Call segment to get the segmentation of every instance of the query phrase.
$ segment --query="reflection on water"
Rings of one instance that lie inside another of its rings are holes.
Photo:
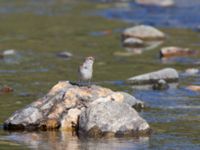
[[[77,150],[82,150],[84,149],[91,150],[114,149],[112,150],[122,149],[122,148],[127,150],[130,149],[146,149],[148,146],[149,138],[147,137],[141,137],[137,139],[129,138],[124,138],[120,139],[120,138],[99,139],[80,139],[76,136],[74,136],[67,132],[57,131],[51,131],[47,132],[32,132],[14,133],[14,132],[0,139],[14,141],[21,144],[25,145],[30,148],[32,149],[53,150],[70,150],[68,149]]]
[[[125,50],[128,52],[135,54],[141,54],[145,51],[151,50],[156,48],[160,46],[162,43],[163,45],[163,41],[146,41],[145,44],[145,46],[140,48],[132,47],[124,46]]]

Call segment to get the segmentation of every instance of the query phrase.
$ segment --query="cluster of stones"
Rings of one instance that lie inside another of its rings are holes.
[[[79,135],[85,135],[94,137],[109,136],[120,136],[125,135],[132,136],[145,135],[149,135],[151,130],[149,124],[142,118],[139,115],[135,108],[144,108],[144,103],[125,92],[115,92],[109,89],[94,85],[90,87],[74,85],[67,81],[63,81],[58,83],[50,90],[48,94],[25,107],[17,111],[7,119],[4,123],[4,129],[9,130],[55,130],[57,129],[62,130],[73,131],[73,133],[77,133]]]
[[[139,26],[135,26],[125,29],[122,33],[122,42],[123,48],[124,46],[127,51],[127,52],[131,52],[133,54],[141,54],[143,51],[153,49],[161,45],[164,41],[166,37],[164,33],[161,31],[151,26],[147,25],[137,25]],[[160,58],[167,57],[182,56],[189,55],[193,55],[198,53],[198,51],[189,49],[190,48],[185,48],[174,46],[167,46],[169,47],[164,47],[160,49]]]
[[[165,38],[165,37],[164,33],[155,28],[151,26],[143,25],[138,25],[140,26],[136,26],[125,29],[122,34],[122,44],[128,52],[140,53],[145,50],[152,49],[156,47],[162,43]]]

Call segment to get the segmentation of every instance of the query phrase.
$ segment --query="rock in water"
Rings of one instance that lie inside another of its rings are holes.
[[[16,50],[12,49],[7,49],[9,50],[4,50],[3,52],[3,56],[15,55],[16,54]]]
[[[138,25],[140,26],[136,26],[129,28],[125,29],[123,33],[122,34],[122,39],[131,38],[129,37],[138,38],[144,40],[163,40],[165,38],[165,34],[157,29],[151,26],[145,25]]]
[[[194,55],[198,53],[197,51],[188,49],[189,48],[174,47],[176,46],[171,46],[169,47],[163,47],[160,51],[160,57],[168,57],[179,56]]]
[[[73,56],[73,54],[67,51],[64,51],[59,53],[56,55],[63,58],[69,58]]]
[[[158,46],[164,42],[165,37],[164,33],[155,28],[151,26],[143,25],[138,25],[140,26],[136,26],[125,29],[122,34],[122,44],[126,51],[133,54],[140,54],[144,51],[156,48]]]
[[[151,5],[163,7],[169,7],[174,5],[174,1],[172,0],[136,0],[136,3],[143,5]]]
[[[90,87],[73,85],[68,81],[62,81],[57,84],[50,90],[48,94],[18,111],[17,111],[7,119],[4,123],[4,129],[9,130],[53,130],[58,129],[70,131],[74,131],[79,132],[79,129],[84,129],[88,136],[91,130],[86,130],[82,127],[88,126],[88,124],[83,124],[79,120],[79,115],[83,116],[87,112],[90,110],[93,105],[97,108],[101,108],[105,104],[111,106],[105,106],[104,111],[105,114],[114,113],[118,115],[117,118],[121,118],[114,121],[113,115],[106,118],[112,120],[112,122],[109,122],[110,128],[108,125],[107,129],[111,129],[113,130],[105,130],[113,133],[116,135],[115,131],[122,134],[126,135],[126,133],[133,135],[141,133],[148,133],[145,131],[150,131],[149,126],[137,113],[134,108],[144,108],[144,103],[138,100],[132,96],[127,93],[123,92],[115,92],[109,89],[94,85]],[[97,112],[90,113],[91,116],[100,115],[96,117],[102,118],[102,114],[96,114]],[[122,123],[124,117],[129,121]],[[107,103],[100,103],[102,99]],[[116,123],[122,126],[115,126],[115,122]],[[114,129],[112,129],[112,125],[117,127]],[[97,122],[101,124],[99,125],[104,124],[104,122]],[[114,110],[110,112],[109,108]],[[121,112],[127,112],[123,113],[120,117]],[[133,120],[128,120],[131,118]],[[100,129],[99,127],[95,129]]]
[[[14,91],[13,88],[10,87],[6,85],[4,87],[0,89],[0,94],[10,93]]]
[[[200,73],[200,70],[196,68],[189,68],[185,70],[185,75],[196,75]]]
[[[168,84],[165,80],[161,79],[156,82],[158,83],[153,84],[153,88],[152,86],[153,90],[166,90],[170,87],[169,86]]]
[[[128,105],[129,104],[121,103],[121,104],[115,101],[111,101],[107,99],[103,98],[99,98],[99,99],[90,104],[88,108],[87,108],[80,114],[79,125],[79,132],[84,135],[86,134],[89,136],[96,137],[100,137],[106,135],[124,136],[125,135],[135,136],[141,134],[149,134],[150,130],[150,128],[147,122],[139,116],[137,112]]]
[[[191,85],[187,87],[187,89],[198,92],[200,92],[200,85]]]
[[[154,84],[158,82],[158,80],[161,80],[162,79],[169,83],[176,82],[178,81],[179,77],[178,73],[175,69],[171,68],[164,68],[166,69],[162,69],[154,72],[147,73],[145,74],[132,77],[127,80],[127,83],[135,85],[150,84]]]

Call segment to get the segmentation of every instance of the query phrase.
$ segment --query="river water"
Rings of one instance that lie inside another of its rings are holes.
[[[92,55],[96,58],[94,76],[93,82],[102,86],[108,87],[114,90],[126,91],[146,103],[147,108],[141,111],[140,115],[147,120],[153,130],[151,137],[129,138],[93,139],[82,139],[65,132],[60,131],[42,132],[7,132],[0,128],[0,149],[73,149],[77,150],[86,149],[96,150],[107,149],[122,149],[124,150],[135,149],[200,149],[200,115],[200,93],[188,90],[186,87],[193,84],[200,85],[200,73],[192,76],[183,74],[185,69],[193,67],[198,68],[200,60],[200,55],[184,57],[178,57],[163,61],[159,57],[159,49],[164,46],[177,46],[186,47],[196,50],[200,50],[200,35],[198,31],[200,20],[199,12],[200,4],[199,0],[177,0],[176,6],[170,8],[166,8],[141,6],[132,2],[106,1],[96,1],[48,0],[20,0],[16,1],[6,0],[0,1],[0,51],[11,49],[15,49],[16,53],[0,59],[0,87],[7,85],[13,88],[14,92],[0,95],[0,118],[1,128],[5,119],[10,116],[13,112],[25,106],[40,97],[44,96],[52,86],[61,80],[77,80],[77,68],[81,61],[87,56]],[[156,26],[167,34],[167,38],[163,44],[156,48],[145,52],[140,55],[125,56],[123,55],[115,55],[116,51],[121,52],[125,51],[120,42],[120,34],[124,29],[133,25],[142,23]],[[138,89],[129,85],[125,85],[122,81],[132,76],[160,69],[165,67],[172,67],[178,70],[180,75],[180,79],[177,87],[171,88],[165,91],[154,91],[150,89]],[[72,53],[73,57],[67,59],[58,57],[57,53],[67,51]]]
[[[127,22],[131,22],[141,24],[146,24],[161,27],[183,28],[189,28],[198,29],[199,27],[200,17],[198,13],[198,12],[200,5],[200,1],[196,0],[189,1],[187,0],[175,0],[175,5],[172,7],[166,8],[155,6],[151,6],[139,5],[133,1],[129,2],[128,5],[124,5],[128,3],[122,3],[124,2],[119,3],[113,7],[100,12],[99,14],[106,17],[110,19],[119,19]]]

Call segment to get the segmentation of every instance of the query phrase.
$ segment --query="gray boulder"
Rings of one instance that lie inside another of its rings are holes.
[[[80,114],[79,125],[79,131],[80,135],[84,135],[86,134],[89,136],[95,137],[108,136],[136,136],[141,134],[145,134],[145,135],[150,133],[150,127],[148,123],[138,115],[138,113],[133,109],[128,104],[122,103],[121,104],[115,101],[111,101],[107,99],[103,98],[101,98],[90,104],[88,108],[87,108]]]
[[[29,106],[17,112],[13,115],[10,118],[11,121],[12,119],[12,124],[15,125],[16,125],[16,128],[19,124],[19,128],[21,126],[27,126],[27,125],[35,123],[42,120],[43,116],[39,109],[35,107],[30,106],[29,108]]]
[[[140,26],[136,26],[129,28],[125,29],[123,33],[122,34],[122,38],[124,39],[132,37],[137,38],[144,40],[160,40],[165,38],[165,34],[157,29],[151,26],[145,25],[138,25]]]
[[[171,68],[164,68],[166,69],[162,69],[154,72],[147,73],[142,75],[135,76],[128,79],[127,80],[126,82],[130,84],[136,85],[145,84],[154,84],[158,82],[158,80],[162,79],[166,81],[168,83],[177,82],[179,78],[178,72],[175,69]]]

